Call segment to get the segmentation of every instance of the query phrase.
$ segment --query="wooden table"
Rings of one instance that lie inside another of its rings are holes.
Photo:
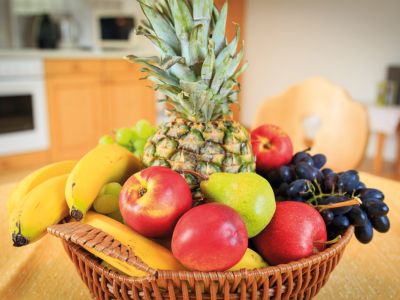
[[[386,193],[386,201],[390,207],[390,219],[392,223],[392,227],[389,233],[383,234],[376,233],[372,242],[367,245],[359,244],[354,237],[347,248],[341,261],[332,274],[326,285],[316,298],[321,300],[338,299],[400,299],[400,183],[363,173],[361,177],[367,186],[379,188]],[[0,185],[0,247],[1,251],[0,260],[0,299],[25,299],[29,300],[40,299],[86,300],[91,299],[88,291],[79,277],[64,251],[59,240],[54,237],[47,236],[32,245],[20,248],[12,247],[7,230],[6,213],[5,204],[7,195],[15,184]]]

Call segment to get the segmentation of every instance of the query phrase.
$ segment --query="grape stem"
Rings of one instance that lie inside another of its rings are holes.
[[[346,201],[335,203],[328,204],[324,205],[317,205],[313,207],[315,208],[320,211],[320,212],[325,210],[328,209],[343,207],[357,205],[361,205],[362,203],[362,201],[357,197],[355,197],[351,199]]]
[[[329,196],[341,196],[345,195],[345,192],[331,193],[319,193],[316,195],[312,190],[308,190],[306,193],[310,192],[312,193],[314,197],[310,198],[305,202],[309,204],[313,202],[315,203],[318,203],[317,199],[318,200],[324,197]]]

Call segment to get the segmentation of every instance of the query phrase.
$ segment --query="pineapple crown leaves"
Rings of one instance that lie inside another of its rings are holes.
[[[137,28],[136,32],[147,37],[158,50],[160,57],[143,58],[132,55],[125,57],[130,61],[143,65],[142,71],[148,74],[143,78],[154,81],[154,88],[164,94],[168,99],[171,106],[170,113],[194,121],[206,122],[217,119],[231,113],[230,104],[237,102],[240,86],[237,80],[247,67],[247,63],[240,66],[244,53],[243,47],[237,52],[240,36],[240,27],[236,23],[236,33],[234,38],[228,43],[225,36],[228,8],[227,1],[219,11],[211,0],[138,0],[147,19]]]

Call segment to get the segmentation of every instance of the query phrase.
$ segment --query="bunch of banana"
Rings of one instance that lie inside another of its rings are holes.
[[[59,175],[63,175],[69,173],[73,168],[77,162],[76,160],[68,160],[65,161],[54,163],[43,167],[33,172],[22,180],[21,180],[17,186],[12,192],[8,199],[7,204],[7,211],[10,216],[15,209],[15,208],[20,206],[21,200],[29,192],[34,188],[45,181]]]
[[[89,152],[79,161],[64,161],[48,165],[32,173],[22,180],[11,194],[7,203],[7,208],[9,216],[9,228],[14,246],[23,246],[38,240],[46,231],[47,227],[57,223],[71,214],[77,220],[81,219],[90,207],[101,189],[107,182],[123,182],[131,175],[140,170],[141,163],[134,155],[124,148],[115,144],[111,145],[100,145]]]
[[[7,208],[9,216],[9,229],[13,239],[14,246],[22,246],[35,241],[45,234],[47,227],[60,221],[68,215],[68,208],[65,199],[64,190],[68,175],[77,162],[70,160],[51,164],[35,171],[22,180],[10,195],[7,204]]]
[[[89,211],[86,215],[82,222],[97,228],[110,235],[124,245],[133,249],[135,256],[139,257],[143,262],[153,269],[166,270],[185,270],[185,269],[168,249],[149,239],[135,232],[125,225],[107,216],[91,211]],[[148,275],[146,272],[142,271],[127,263],[111,257],[88,246],[83,246],[85,249],[101,259],[113,267],[126,274],[132,276],[143,276]]]
[[[90,208],[103,186],[108,183],[113,182],[118,182],[122,184],[132,175],[140,170],[142,165],[139,159],[126,149],[116,144],[99,145],[87,153],[76,165],[68,178],[65,188],[65,192],[66,200],[70,210],[71,217],[78,221],[82,219]]]

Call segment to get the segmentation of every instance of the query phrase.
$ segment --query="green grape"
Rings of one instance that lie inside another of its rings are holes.
[[[130,128],[133,134],[133,140],[140,139],[140,137],[137,130],[135,126],[134,126]]]
[[[156,129],[151,125],[151,123],[146,120],[140,120],[135,124],[136,131],[139,137],[146,140],[155,133]]]
[[[130,144],[131,140],[135,139],[134,138],[135,133],[129,128],[121,128],[116,130],[116,142],[121,145],[126,146]]]
[[[118,221],[122,223],[124,223],[124,222],[123,218],[119,209],[117,209],[117,210],[111,213],[107,214],[107,216],[111,217],[113,219]]]
[[[119,209],[119,194],[122,188],[122,187],[119,183],[115,182],[111,183],[109,183],[103,186],[103,187],[100,191],[93,204],[93,207],[96,212],[103,214],[108,214],[113,212]]]
[[[133,153],[137,158],[141,159],[143,155],[144,151],[142,150],[143,151],[137,150],[136,149]]]
[[[104,185],[100,191],[99,195],[105,195],[103,194],[117,196],[119,197],[122,187],[120,183],[116,182],[112,182]]]
[[[114,140],[112,136],[110,135],[102,135],[104,136],[100,137],[99,142],[99,144],[103,144],[101,145],[108,144],[113,144],[114,142]]]
[[[136,151],[141,151],[143,152],[146,142],[147,141],[142,139],[138,139],[133,142],[133,145]]]

